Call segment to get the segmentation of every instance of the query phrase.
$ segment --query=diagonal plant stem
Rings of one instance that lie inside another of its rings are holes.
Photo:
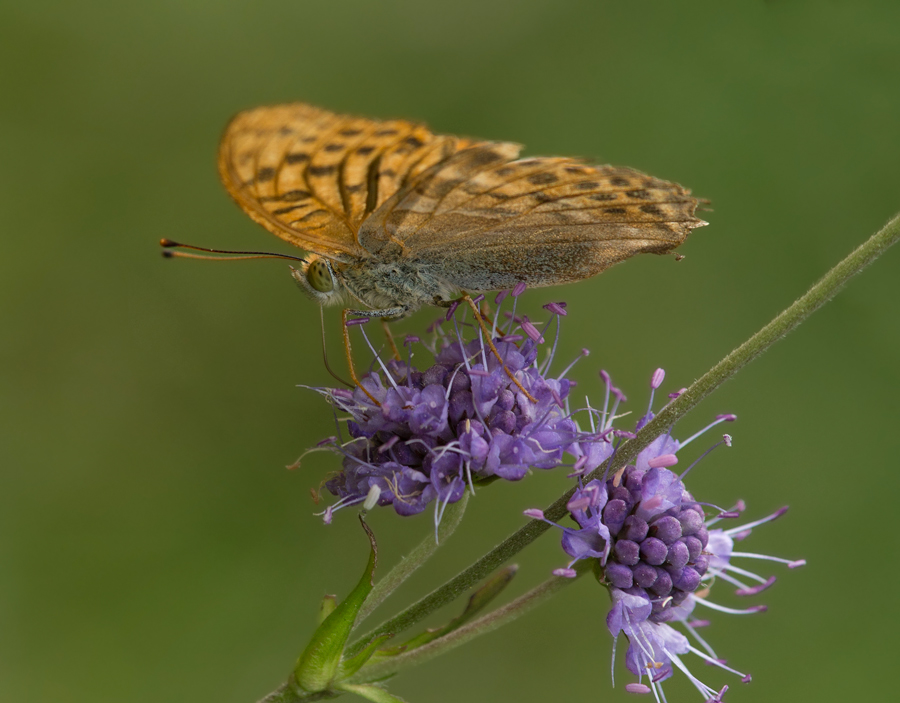
[[[469,497],[470,492],[466,491],[461,499],[455,503],[448,505],[435,536],[429,535],[398,564],[375,584],[369,596],[357,615],[357,623],[361,622],[415,571],[431,557],[440,545],[444,543],[453,533],[461,522]]]
[[[392,675],[404,668],[425,662],[461,645],[479,636],[495,630],[513,621],[541,604],[581,576],[590,571],[592,567],[588,562],[583,561],[575,564],[576,578],[570,578],[554,576],[507,604],[433,641],[396,656],[380,660],[376,663],[365,666],[351,678],[351,682],[359,683],[380,680]]]
[[[655,438],[669,429],[700,402],[741,369],[793,330],[835,295],[850,279],[868,266],[900,238],[900,215],[896,215],[880,230],[828,272],[802,296],[758,332],[728,355],[688,388],[684,393],[664,407],[637,435],[620,446],[612,463],[611,473],[631,462]],[[364,643],[381,634],[396,634],[415,624],[436,610],[460,596],[548,530],[548,523],[532,520],[456,576],[362,638]],[[544,511],[547,520],[558,521],[566,514],[566,505],[575,489],[570,489]],[[604,465],[591,473],[585,480],[599,479],[607,469]],[[358,651],[360,644],[356,643],[350,651]]]

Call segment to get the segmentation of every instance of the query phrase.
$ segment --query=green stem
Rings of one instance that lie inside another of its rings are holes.
[[[760,355],[798,326],[836,294],[847,281],[868,266],[900,238],[900,215],[899,214],[831,270],[794,303],[690,386],[684,393],[664,407],[634,438],[623,443],[616,452],[612,465],[612,473],[629,463],[654,439],[665,432],[699,403],[751,361]],[[362,641],[370,641],[373,636],[390,633],[398,634],[464,593],[548,530],[549,526],[544,522],[532,520],[462,572],[365,636]],[[575,489],[570,489],[544,511],[547,520],[558,521],[566,514],[566,505]],[[598,478],[607,470],[604,465],[587,476],[586,481]]]
[[[466,491],[461,499],[455,503],[448,505],[438,528],[436,536],[429,535],[375,585],[365,603],[360,610],[356,620],[357,624],[361,622],[416,570],[421,566],[431,557],[440,545],[446,542],[460,524],[466,508],[470,493]]]
[[[379,680],[396,673],[402,669],[428,661],[479,636],[495,630],[513,621],[541,604],[578,578],[591,570],[592,566],[589,562],[580,562],[575,565],[577,575],[574,579],[554,576],[516,599],[484,616],[464,625],[442,637],[405,653],[386,659],[380,659],[374,664],[365,666],[350,679],[350,683],[361,683]]]

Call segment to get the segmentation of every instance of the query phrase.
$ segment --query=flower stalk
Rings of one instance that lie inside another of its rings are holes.
[[[444,543],[454,532],[462,520],[469,497],[467,492],[460,500],[448,506],[438,529],[437,539],[430,534],[399,563],[377,582],[359,612],[357,618],[357,622],[361,622],[401,585],[408,578],[431,557],[440,545]]]
[[[350,682],[379,680],[396,673],[404,668],[425,662],[443,654],[477,637],[497,629],[515,620],[536,607],[576,580],[575,578],[561,578],[553,576],[513,601],[429,643],[403,654],[366,665],[352,678]],[[576,565],[577,578],[591,571],[590,564],[584,563]]]

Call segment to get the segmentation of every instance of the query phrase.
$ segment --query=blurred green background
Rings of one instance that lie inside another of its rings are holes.
[[[767,321],[900,208],[900,4],[893,2],[654,2],[462,0],[455,2],[158,1],[150,3],[7,1],[0,4],[0,309],[0,452],[0,701],[253,702],[282,681],[312,630],[317,601],[326,591],[346,595],[365,562],[366,543],[350,511],[324,528],[307,493],[337,462],[319,455],[291,474],[283,467],[334,427],[323,402],[295,385],[328,383],[321,363],[317,309],[296,290],[283,261],[223,265],[162,261],[156,246],[162,236],[209,246],[290,250],[236,209],[218,183],[213,161],[219,136],[230,115],[248,106],[298,100],[365,115],[419,119],[442,131],[523,142],[529,154],[583,155],[678,181],[713,202],[710,223],[681,248],[685,261],[646,256],[567,289],[528,291],[529,307],[560,298],[570,302],[560,359],[592,349],[575,373],[582,391],[600,397],[596,369],[608,368],[641,412],[653,368],[668,368],[667,392],[687,384]],[[898,648],[896,521],[900,355],[900,250],[891,252],[802,328],[706,401],[677,431],[685,437],[719,412],[737,412],[734,449],[714,453],[690,478],[694,493],[723,505],[743,496],[756,516],[791,503],[788,516],[755,534],[750,549],[810,560],[807,568],[788,573],[762,598],[770,612],[749,618],[717,617],[706,635],[731,664],[755,675],[750,687],[695,663],[696,673],[715,685],[732,684],[731,700],[887,700],[897,693],[890,676]],[[624,700],[623,685],[611,692],[605,593],[586,578],[522,621],[397,678],[391,689],[413,702],[475,701]],[[561,472],[485,489],[473,500],[465,523],[436,559],[378,612],[385,614],[434,587],[523,523],[521,508],[545,505],[568,485]],[[403,520],[386,510],[371,516],[386,568],[431,530],[430,514]],[[556,537],[546,537],[521,555],[515,594],[540,581],[563,560]],[[666,685],[670,701],[698,699],[681,678]],[[434,316],[424,310],[401,329],[419,332]],[[330,310],[331,344],[337,353],[337,311]]]

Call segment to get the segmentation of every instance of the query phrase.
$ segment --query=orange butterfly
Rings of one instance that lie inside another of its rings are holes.
[[[220,176],[230,195],[250,217],[287,242],[313,253],[294,275],[301,287],[321,305],[349,299],[371,308],[364,315],[398,319],[425,304],[449,301],[464,292],[498,290],[523,282],[530,286],[546,286],[586,279],[637,253],[665,253],[682,244],[691,229],[707,224],[693,215],[699,202],[680,186],[625,168],[587,165],[576,159],[555,157],[518,159],[519,144],[479,141],[447,135],[435,135],[423,126],[401,120],[381,121],[335,114],[303,103],[258,108],[240,113],[229,123],[220,145],[218,163]]]
[[[345,314],[397,320],[426,304],[448,305],[462,296],[481,323],[479,312],[467,293],[509,288],[519,283],[546,286],[586,279],[638,253],[667,253],[682,243],[692,229],[707,224],[693,215],[699,202],[680,186],[627,168],[589,165],[569,157],[517,158],[521,145],[433,134],[426,127],[402,120],[379,121],[337,114],[302,103],[255,108],[238,114],[227,127],[219,148],[218,169],[227,191],[251,218],[285,241],[311,253],[292,274],[302,289],[321,305],[354,301],[371,310],[343,310]],[[345,348],[349,359],[349,336],[344,325]],[[163,247],[185,246],[163,239]],[[359,384],[350,361],[352,379]]]

